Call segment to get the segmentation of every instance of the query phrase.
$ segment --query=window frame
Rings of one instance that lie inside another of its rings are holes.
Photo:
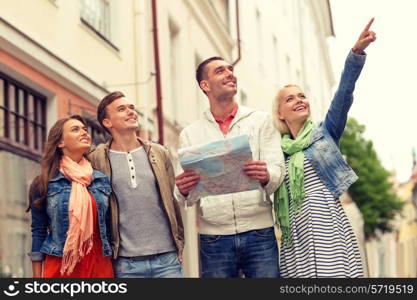
[[[84,6],[84,1],[81,1],[80,16],[80,20],[82,24],[92,31],[103,40],[113,48],[117,51],[119,51],[119,48],[115,46],[115,44],[111,41],[112,31],[112,24],[111,11],[110,2],[106,0],[93,0],[96,1],[105,2],[108,7],[107,16],[108,20],[104,20],[108,23],[108,35],[107,37],[105,32],[100,31],[100,28],[97,28],[96,24],[93,23],[95,22],[90,22],[83,12]],[[94,16],[95,18],[98,16]]]
[[[104,143],[108,142],[111,138],[110,134],[105,131],[101,126],[95,117],[85,113],[82,115],[86,122],[88,132],[91,137],[92,143],[92,147],[97,146],[102,143]]]
[[[3,97],[4,101],[0,106],[0,111],[2,111],[4,118],[0,121],[4,122],[0,126],[4,126],[4,131],[0,138],[0,150],[8,151],[35,161],[40,161],[43,151],[46,139],[47,127],[47,97],[32,89],[4,73],[0,71],[0,78],[3,82]],[[32,95],[33,107],[33,116],[29,116],[29,106],[28,99]],[[10,99],[11,85],[14,89],[14,98]],[[35,128],[32,138],[30,135],[30,128]],[[22,91],[23,98],[23,102],[19,99],[20,91]],[[20,136],[22,130],[20,126],[23,126],[23,137]],[[14,117],[14,129],[11,123]],[[20,103],[23,103],[23,107],[19,109]],[[12,107],[10,101],[15,101]],[[42,136],[39,138],[38,130]]]

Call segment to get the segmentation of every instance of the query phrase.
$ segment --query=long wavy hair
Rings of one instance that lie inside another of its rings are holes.
[[[41,160],[41,167],[40,174],[33,181],[29,190],[29,206],[27,210],[28,212],[31,206],[34,206],[40,209],[44,209],[45,207],[48,185],[49,181],[57,175],[59,171],[61,158],[63,154],[62,150],[58,146],[62,140],[64,124],[68,121],[72,119],[78,120],[86,126],[86,121],[79,115],[71,115],[71,116],[58,120],[52,127],[49,132],[45,147],[44,154]]]

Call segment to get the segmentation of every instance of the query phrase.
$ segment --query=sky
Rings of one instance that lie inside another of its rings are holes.
[[[366,139],[372,140],[375,149],[384,167],[390,171],[395,170],[398,182],[405,182],[410,178],[412,167],[412,152],[413,146],[417,150],[417,94],[414,90],[417,86],[417,19],[415,15],[417,11],[417,0],[330,0],[335,36],[329,39],[330,54],[337,88],[346,55],[356,41],[360,33],[371,18],[376,17],[370,29],[376,33],[377,40],[366,49],[367,59],[363,70],[357,82],[354,94],[354,102],[349,114],[367,127],[364,134]]]

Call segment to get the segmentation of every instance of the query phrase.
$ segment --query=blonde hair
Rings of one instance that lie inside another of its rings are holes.
[[[274,125],[281,134],[282,135],[287,134],[291,134],[290,130],[286,123],[278,118],[279,106],[280,104],[281,94],[283,90],[289,87],[297,87],[301,89],[302,88],[298,85],[294,84],[287,84],[278,90],[278,92],[275,97],[273,101],[272,110],[272,116]]]

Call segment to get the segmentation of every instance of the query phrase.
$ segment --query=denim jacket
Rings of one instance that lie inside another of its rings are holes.
[[[60,171],[57,176],[50,180],[48,184],[46,209],[41,209],[31,206],[32,222],[32,248],[30,253],[28,253],[32,261],[43,261],[45,253],[46,254],[62,257],[67,233],[69,226],[68,208],[71,188],[71,181],[66,178]],[[110,233],[108,229],[110,226],[110,211],[108,207],[109,200],[108,199],[111,192],[111,186],[108,177],[99,171],[93,170],[93,179],[91,183],[87,188],[94,198],[96,202],[99,228],[102,245],[102,252],[103,256],[110,256],[112,252],[110,245]]]
[[[339,141],[344,131],[347,120],[347,115],[353,101],[353,93],[356,82],[360,74],[366,59],[366,55],[360,55],[356,54],[351,51],[346,60],[339,85],[326,116],[324,121],[322,122],[313,130],[312,139],[310,146],[304,150],[305,155],[321,180],[333,195],[334,197],[339,198],[349,187],[354,182],[359,178],[345,161],[339,149]]]

